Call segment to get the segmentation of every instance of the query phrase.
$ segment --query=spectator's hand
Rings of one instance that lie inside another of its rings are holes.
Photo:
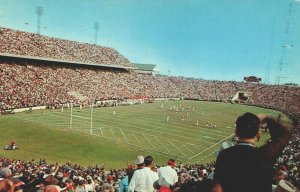
[[[258,114],[257,117],[259,118],[260,122],[260,126],[261,128],[265,128],[267,126],[266,121],[268,117],[269,119],[269,116],[265,114]]]

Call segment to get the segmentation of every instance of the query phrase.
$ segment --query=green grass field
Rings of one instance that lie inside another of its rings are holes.
[[[222,103],[195,101],[165,101],[147,104],[115,107],[93,108],[91,121],[91,108],[78,109],[73,107],[71,119],[71,109],[59,110],[41,110],[30,113],[20,113],[12,115],[0,116],[1,146],[8,144],[11,140],[15,140],[20,149],[13,151],[1,150],[0,155],[23,160],[46,158],[48,162],[53,163],[57,162],[62,163],[69,161],[83,165],[92,165],[104,163],[111,168],[124,168],[128,161],[134,160],[138,154],[152,155],[158,164],[164,164],[168,158],[172,158],[185,163],[210,162],[215,160],[214,152],[218,149],[222,141],[233,138],[235,120],[240,115],[248,111],[256,114],[261,113],[278,114],[272,110],[242,105]],[[205,126],[206,122],[212,122],[218,126],[214,129]],[[261,144],[269,137],[266,132],[262,137]],[[178,113],[174,112],[178,106]]]

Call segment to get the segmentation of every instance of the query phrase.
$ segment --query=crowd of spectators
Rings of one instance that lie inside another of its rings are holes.
[[[273,85],[227,81],[217,81],[180,77],[152,76],[144,74],[138,74],[133,71],[121,69],[114,69],[91,66],[82,66],[64,63],[14,59],[0,56],[0,110],[39,106],[57,107],[70,102],[86,106],[92,102],[114,99],[125,99],[138,97],[157,98],[181,98],[228,102],[239,91],[245,91],[253,93],[246,104],[276,109],[292,115],[299,120],[300,114],[300,87]],[[128,170],[124,169],[107,171],[103,166],[83,167],[69,163],[62,165],[49,165],[43,159],[39,162],[31,161],[22,161],[4,158],[0,158],[0,177],[11,179],[15,186],[15,192],[20,186],[26,191],[38,191],[48,185],[55,186],[58,190],[63,189],[79,192],[88,191],[117,191],[122,178],[127,174]],[[131,66],[128,60],[111,48],[85,44],[2,28],[0,28],[0,52],[24,56],[30,56],[86,63],[111,64],[123,66]],[[176,168],[179,179],[174,188],[178,191],[209,191],[214,171],[214,163],[208,164],[185,165],[181,164]],[[278,183],[278,179],[286,179],[299,188],[300,143],[299,129],[294,129],[294,133],[282,156],[278,160],[275,167],[274,184]],[[3,180],[0,186],[5,182],[10,186],[10,180]]]
[[[81,100],[98,100],[110,98],[128,98],[136,95],[140,95],[155,98],[167,97],[170,98],[176,97],[206,100],[227,101],[239,90],[246,90],[254,93],[248,104],[272,108],[276,107],[279,109],[287,109],[299,115],[299,107],[293,103],[299,101],[300,87],[280,86],[243,83],[236,82],[210,81],[184,78],[182,77],[157,77],[131,72],[122,71],[99,68],[92,69],[88,68],[56,65],[43,65],[37,62],[18,62],[2,61],[0,70],[1,76],[1,109],[14,108],[52,104],[55,103],[65,103],[69,101],[78,102],[81,94]]]
[[[128,67],[132,67],[128,60],[114,49],[109,47],[97,46],[92,44],[82,43],[56,38],[49,37],[32,33],[24,32],[10,29],[6,28],[0,28],[0,53],[6,53],[15,55],[36,57],[43,58],[60,60],[67,61],[89,63],[97,64],[114,65],[124,66]]]
[[[69,64],[46,63],[42,61],[23,60],[19,61],[15,61],[12,59],[0,58],[0,106],[1,110],[34,106],[57,106],[69,102],[85,104],[92,102],[110,99],[123,99],[141,96],[151,98],[178,98],[193,99],[228,102],[239,91],[245,91],[253,93],[247,104],[275,109],[290,113],[300,117],[300,110],[297,103],[300,103],[300,88],[290,86],[258,84],[227,81],[216,81],[178,77],[154,76],[143,74],[138,74],[133,71],[120,70],[95,67],[86,67]]]
[[[45,159],[41,159],[37,162],[33,159],[29,161],[24,161],[1,157],[0,162],[0,184],[6,180],[11,180],[14,186],[14,191],[22,190],[26,192],[47,191],[48,188],[53,187],[58,191],[71,192],[69,191],[82,192],[109,192],[120,191],[121,186],[121,192],[127,191],[128,187],[128,175],[133,175],[133,170],[137,168],[131,164],[127,168],[115,170],[111,169],[109,170],[105,168],[105,164],[100,165],[85,167],[68,162],[62,165],[58,164],[48,164]],[[181,163],[174,165],[174,169],[177,173],[178,177],[178,182],[172,186],[172,191],[183,192],[210,192],[212,189],[215,166],[214,162],[207,164],[202,164],[186,165]],[[284,150],[283,154],[278,158],[274,168],[274,177],[273,182],[277,186],[280,180],[284,180],[289,182],[299,189],[300,187],[300,142],[299,129],[294,129],[294,131],[288,145]],[[123,179],[127,179],[127,186],[122,183]],[[154,172],[160,167],[153,167]]]
[[[300,87],[270,85],[229,81],[217,81],[179,77],[167,77],[163,76],[157,77],[122,70],[92,67],[80,67],[70,64],[63,64],[55,62],[45,65],[46,61],[21,60],[15,61],[3,59],[1,56],[0,61],[1,66],[0,87],[1,85],[0,106],[1,109],[18,108],[30,106],[47,105],[55,105],[72,101],[75,103],[82,102],[86,103],[93,101],[111,98],[129,98],[135,96],[144,96],[152,98],[161,98],[165,97],[170,98],[178,98],[195,99],[226,102],[230,100],[237,91],[245,91],[252,92],[252,96],[247,104],[284,110],[300,116],[299,107],[293,103],[300,103]],[[0,53],[7,53],[22,56],[31,56],[41,58],[62,60],[68,62],[79,62],[99,64],[126,66],[132,66],[127,59],[111,48],[82,43],[44,36],[36,34],[4,28],[0,28]]]

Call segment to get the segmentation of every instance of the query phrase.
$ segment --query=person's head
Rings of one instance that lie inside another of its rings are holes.
[[[60,182],[52,175],[50,175],[46,177],[45,180],[45,184],[48,185],[56,185]]]
[[[172,166],[170,167],[175,168],[176,167],[176,163],[174,159],[169,159],[167,163],[167,165]]]
[[[153,161],[153,157],[152,156],[148,156],[144,158],[144,163],[146,167],[150,167],[152,165]]]
[[[144,165],[144,157],[141,155],[140,154],[134,162],[137,166],[138,168],[142,168]]]
[[[0,182],[0,192],[14,192],[14,187],[13,182],[9,179],[5,179],[1,181]]]
[[[0,177],[5,178],[9,178],[12,174],[11,168],[10,170],[8,167],[3,167],[5,168],[1,168],[0,171]]]
[[[287,173],[281,170],[278,170],[276,173],[275,178],[277,181],[278,183],[281,179],[282,180],[286,179],[287,175]]]
[[[44,192],[59,192],[58,188],[54,185],[48,185],[44,188]]]
[[[16,178],[14,178],[12,179],[14,187],[14,192],[22,192],[23,190],[23,186],[24,188],[25,183],[21,181],[17,176]]]
[[[87,182],[88,184],[92,184],[92,180],[90,179],[88,179]]]
[[[238,117],[236,121],[236,130],[235,132],[237,137],[238,137],[241,139],[250,139],[255,138],[258,133],[259,135],[259,126],[260,122],[259,118],[255,115],[251,113],[248,112]]]

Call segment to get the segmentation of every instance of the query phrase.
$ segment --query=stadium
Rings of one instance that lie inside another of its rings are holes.
[[[157,75],[151,66],[138,65],[133,63],[114,48],[64,39],[8,28],[0,27],[0,115],[1,146],[16,145],[16,150],[2,150],[0,156],[2,169],[8,163],[13,175],[28,174],[23,181],[26,185],[23,191],[37,191],[32,186],[38,184],[38,179],[47,167],[55,173],[58,179],[65,177],[65,171],[72,168],[76,177],[91,178],[97,184],[93,191],[119,191],[120,182],[126,174],[126,170],[139,155],[152,155],[157,165],[162,166],[170,159],[176,159],[182,184],[178,184],[179,191],[206,191],[204,183],[215,168],[216,154],[224,141],[234,140],[236,118],[247,111],[256,114],[264,113],[279,120],[294,130],[288,144],[273,168],[286,174],[286,180],[299,188],[300,150],[299,146],[300,100],[300,87],[296,85],[274,85],[255,82],[256,77],[240,81],[214,80],[167,75]],[[264,145],[269,138],[269,133],[263,131],[258,146]],[[75,184],[80,181],[73,178]],[[60,167],[57,175],[57,167]]]

